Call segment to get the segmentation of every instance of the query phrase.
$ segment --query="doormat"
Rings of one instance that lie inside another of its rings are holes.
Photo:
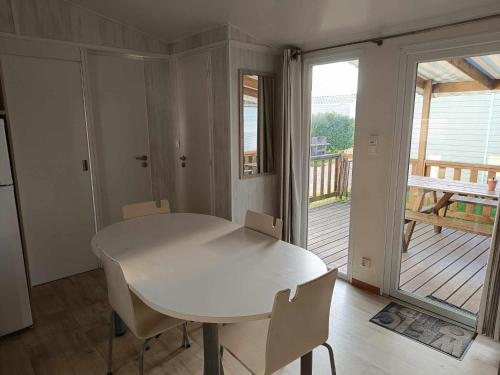
[[[372,318],[371,322],[387,329],[393,331],[457,359],[462,360],[465,354],[475,338],[477,334],[473,331],[459,326],[419,311],[392,302]]]

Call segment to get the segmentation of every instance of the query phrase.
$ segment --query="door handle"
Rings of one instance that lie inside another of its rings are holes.
[[[185,161],[187,159],[186,156],[182,155],[179,159],[182,161]]]
[[[148,156],[147,155],[144,155],[140,156],[136,156],[135,159],[137,160],[146,161],[148,160]]]

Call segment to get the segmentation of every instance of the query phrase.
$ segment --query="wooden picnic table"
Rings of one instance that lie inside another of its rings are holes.
[[[416,193],[416,198],[413,202],[410,210],[406,210],[405,219],[406,227],[403,240],[403,251],[407,251],[409,243],[411,239],[416,222],[421,222],[434,225],[435,233],[440,233],[442,227],[489,236],[492,236],[492,225],[473,222],[450,217],[446,217],[448,207],[451,203],[458,202],[468,203],[492,207],[497,207],[500,194],[500,187],[493,191],[488,190],[487,184],[483,184],[422,176],[409,176],[408,181],[408,187]],[[432,204],[428,207],[424,207],[425,197],[430,193]]]

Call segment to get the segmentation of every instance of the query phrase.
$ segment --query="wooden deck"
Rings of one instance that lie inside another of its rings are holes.
[[[316,254],[331,268],[338,268],[341,273],[347,274],[347,263],[348,247],[349,231],[350,201],[332,203],[318,207],[309,209],[308,242],[308,249]]]
[[[442,233],[438,234],[434,233],[433,226],[419,223],[416,227],[407,253],[403,253],[402,258],[400,280],[400,289],[444,302],[456,308],[462,309],[474,314],[478,313],[490,244],[490,237],[443,228]],[[350,202],[340,202],[309,209],[309,220],[308,249],[318,255],[330,267],[338,267],[340,272],[347,273],[347,255],[349,228]]]

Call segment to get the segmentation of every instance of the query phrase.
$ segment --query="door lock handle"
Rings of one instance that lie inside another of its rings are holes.
[[[179,159],[182,161],[185,161],[187,159],[186,156],[182,155]]]
[[[137,160],[146,161],[148,160],[148,156],[147,155],[144,155],[140,156],[136,156],[135,159]]]

